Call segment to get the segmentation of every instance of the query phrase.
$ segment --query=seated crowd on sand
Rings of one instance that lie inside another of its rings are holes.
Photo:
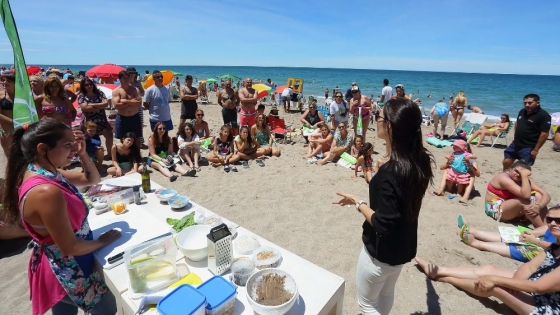
[[[114,90],[110,101],[91,78],[81,78],[79,89],[72,91],[74,78],[63,83],[58,76],[33,76],[31,80],[37,111],[45,126],[51,124],[65,132],[73,125],[84,133],[85,152],[78,157],[91,158],[98,170],[103,170],[105,158],[112,161],[106,172],[116,177],[140,171],[146,166],[158,171],[172,182],[178,179],[178,175],[193,176],[202,171],[200,162],[204,156],[210,166],[222,168],[224,172],[238,172],[236,164],[246,169],[252,159],[259,166],[265,166],[263,157],[280,157],[281,151],[268,124],[270,118],[279,118],[276,105],[265,115],[265,105],[258,105],[258,99],[250,78],[245,79],[243,89],[232,89],[230,80],[226,81],[222,90],[216,90],[218,103],[222,108],[223,123],[216,134],[212,135],[203,110],[198,108],[197,101],[200,93],[192,84],[193,77],[187,76],[184,88],[177,84],[181,101],[181,114],[176,136],[169,135],[174,127],[169,106],[171,95],[167,87],[162,84],[163,75],[156,69],[152,74],[155,84],[143,91],[135,69],[130,67],[118,75],[121,85]],[[560,307],[560,226],[560,206],[549,207],[551,196],[531,176],[531,168],[549,135],[551,117],[540,105],[539,95],[529,94],[523,98],[524,106],[517,116],[513,141],[504,151],[503,168],[486,185],[484,213],[495,220],[532,225],[534,230],[525,230],[520,237],[521,244],[502,243],[500,233],[473,228],[461,214],[458,218],[461,240],[470,247],[499,254],[525,263],[516,271],[502,270],[492,266],[465,268],[438,267],[419,257],[415,260],[430,279],[449,283],[479,297],[495,296],[519,314],[557,314]],[[389,157],[387,152],[374,162],[374,146],[367,138],[368,126],[373,123],[387,123],[383,106],[384,101],[420,103],[404,93],[404,85],[396,85],[396,95],[383,93],[381,101],[377,104],[361,93],[357,83],[352,83],[346,100],[338,90],[328,109],[328,118],[312,101],[300,117],[307,152],[303,157],[310,163],[321,165],[341,159],[350,159],[352,179],[361,173],[368,184]],[[430,194],[437,196],[458,192],[460,204],[469,205],[476,179],[482,172],[469,143],[477,136],[480,144],[486,136],[509,129],[509,114],[502,114],[500,122],[482,127],[468,139],[455,140],[445,162],[439,166],[442,173],[439,189]],[[2,75],[4,97],[1,102],[2,146],[7,157],[14,146],[11,137],[15,133],[11,122],[14,98],[14,75]],[[465,108],[472,109],[462,91],[449,107],[440,100],[431,111],[436,136],[438,122],[445,124],[450,111],[457,127]],[[1,238],[22,237],[28,233],[18,227],[1,227]],[[143,109],[148,110],[151,134],[143,135]],[[106,113],[111,103],[116,110],[114,131]],[[553,139],[553,150],[560,150],[560,131],[556,130]],[[85,178],[89,181],[87,168],[96,172],[90,162],[82,160]],[[143,160],[141,152],[145,135],[148,154]],[[72,106],[75,100],[79,105],[80,113]],[[105,138],[104,148],[100,135]],[[51,162],[45,153],[46,162]]]

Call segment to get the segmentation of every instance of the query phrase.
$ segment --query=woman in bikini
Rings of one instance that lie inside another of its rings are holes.
[[[74,120],[77,114],[76,110],[69,99],[65,95],[65,91],[61,81],[56,75],[51,75],[45,81],[43,89],[43,94],[35,98],[35,103],[37,107],[41,107],[43,118],[47,117],[55,119],[70,126]]]
[[[204,111],[201,109],[196,109],[198,110],[194,113],[196,118],[192,123],[200,141],[205,141],[203,140],[209,139],[210,143],[212,144],[214,141],[214,137],[210,136],[210,132],[208,123],[204,120]],[[209,149],[212,149],[212,147],[210,144]]]
[[[418,105],[421,102],[419,98],[412,100],[412,98],[414,95],[415,94],[411,94],[407,95],[405,92],[405,88],[404,85],[400,84],[396,84],[395,89],[396,93],[392,96],[392,99],[403,98],[410,100],[411,100],[416,104]]]
[[[551,199],[550,195],[534,181],[529,179],[531,172],[531,166],[521,159],[512,164],[510,169],[495,176],[488,184],[485,199],[485,211],[487,215],[498,221],[530,220],[535,228],[544,225],[544,218],[547,212],[547,205]]]
[[[350,101],[350,110],[353,114],[353,121],[354,137],[357,135],[358,117],[361,108],[362,122],[362,134],[363,140],[366,141],[366,135],[369,124],[372,107],[371,102],[367,96],[362,95],[358,86],[353,86],[351,90],[352,90],[352,98]]]
[[[479,139],[475,147],[480,147],[481,144],[486,136],[497,136],[500,132],[508,130],[510,123],[510,119],[508,114],[505,113],[501,115],[501,121],[495,123],[491,125],[482,126],[481,128],[471,135],[467,142],[469,143],[478,137]]]
[[[0,143],[7,158],[9,155],[10,145],[12,141],[12,135],[14,131],[13,120],[13,109],[14,105],[13,103],[15,91],[15,77],[10,74],[5,74],[0,77],[0,83],[4,85],[4,90],[0,92],[2,98],[0,101]]]
[[[454,121],[454,128],[456,129],[464,113],[465,108],[468,106],[468,100],[463,91],[460,91],[452,102],[450,107]]]

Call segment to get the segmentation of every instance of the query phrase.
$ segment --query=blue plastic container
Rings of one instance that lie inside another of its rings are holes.
[[[225,315],[232,314],[235,306],[235,299],[237,294],[235,286],[229,281],[220,276],[214,276],[196,288],[196,289],[206,297],[206,315]]]
[[[157,310],[160,315],[205,315],[206,298],[203,294],[193,287],[187,284],[183,284],[174,290],[161,300],[157,305]]]

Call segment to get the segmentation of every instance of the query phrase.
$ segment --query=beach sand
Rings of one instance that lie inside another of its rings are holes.
[[[302,142],[292,145],[281,144],[282,157],[266,159],[266,167],[260,167],[252,160],[248,169],[238,166],[239,173],[227,173],[205,165],[195,178],[181,177],[172,184],[158,172],[152,173],[152,179],[165,187],[175,189],[192,197],[194,201],[290,251],[345,279],[344,314],[359,314],[355,294],[355,272],[359,253],[362,247],[361,235],[364,218],[352,207],[342,207],[330,204],[337,199],[336,192],[348,192],[368,201],[368,187],[363,178],[351,179],[352,171],[332,163],[322,167],[309,164],[302,158],[307,149]],[[470,206],[459,205],[458,198],[451,200],[426,194],[419,219],[418,255],[435,263],[447,266],[475,266],[491,264],[501,268],[516,269],[521,263],[490,253],[484,253],[460,243],[456,219],[460,213],[475,227],[496,231],[499,224],[486,216],[483,209],[484,201],[483,196],[477,195]],[[397,283],[392,314],[514,314],[502,304],[493,300],[475,298],[449,285],[428,280],[412,262],[406,264]],[[30,307],[27,274],[29,251],[25,250],[12,256],[0,260],[0,314],[30,314]],[[539,154],[532,177],[551,194],[553,203],[559,202],[560,195],[556,187],[560,186],[558,155],[550,149],[551,142],[547,141]],[[487,182],[502,169],[503,145],[496,148],[485,147],[473,149],[481,169],[481,177],[476,179],[476,194],[484,195]],[[212,92],[210,105],[199,105],[205,112],[205,120],[209,123],[212,135],[216,135],[222,123],[221,111]],[[428,146],[439,166],[453,149]],[[373,141],[376,152],[385,152],[384,142],[376,138],[376,132],[369,130],[368,141]],[[179,120],[180,103],[172,103],[172,108],[175,134]],[[285,114],[279,110],[287,122],[300,126],[298,114]],[[442,172],[437,169],[433,188],[438,188]],[[3,176],[6,162],[3,158],[0,164]],[[431,132],[432,128],[423,127],[423,133]],[[144,137],[149,135],[148,128],[144,128]],[[147,150],[143,150],[142,155],[147,156]],[[375,160],[382,155],[376,153]]]

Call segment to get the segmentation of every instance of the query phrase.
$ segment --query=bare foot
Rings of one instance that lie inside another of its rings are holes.
[[[427,277],[435,281],[438,276],[438,266],[434,264],[428,262],[419,257],[415,257],[415,260]]]

